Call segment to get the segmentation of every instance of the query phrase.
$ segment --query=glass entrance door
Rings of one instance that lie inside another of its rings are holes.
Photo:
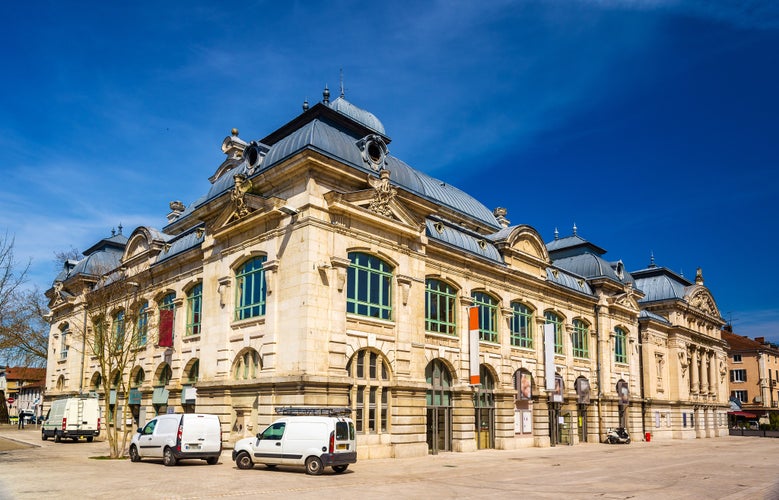
[[[436,454],[440,451],[451,451],[451,409],[443,407],[427,407],[427,443],[430,454]]]

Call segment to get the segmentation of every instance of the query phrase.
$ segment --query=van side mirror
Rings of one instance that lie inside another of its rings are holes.
[[[261,440],[262,438],[262,433],[260,432],[261,433],[257,433],[256,436],[257,440]]]

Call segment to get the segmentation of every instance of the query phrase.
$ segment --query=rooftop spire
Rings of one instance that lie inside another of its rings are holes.
[[[573,236],[577,236],[577,229],[578,229],[575,222],[574,221],[573,228]]]
[[[122,235],[122,233],[123,227],[121,223],[119,223],[118,228],[118,234],[121,235]]]
[[[656,267],[655,260],[653,252],[654,251],[650,251],[650,262],[649,267],[652,268]]]
[[[345,95],[344,86],[343,69],[341,68],[340,68],[340,97],[343,98],[344,98]]]
[[[558,240],[559,238],[559,232],[557,227],[555,227],[554,234],[554,240]]]

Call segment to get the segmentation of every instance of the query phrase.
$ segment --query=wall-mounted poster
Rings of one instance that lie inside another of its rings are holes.
[[[520,379],[519,382],[519,398],[523,400],[532,400],[532,375],[528,372],[524,371],[520,371],[519,374]]]
[[[522,411],[522,432],[527,434],[532,433],[532,411]]]
[[[522,432],[522,411],[518,409],[515,409],[514,420],[514,433],[517,434],[521,434]]]

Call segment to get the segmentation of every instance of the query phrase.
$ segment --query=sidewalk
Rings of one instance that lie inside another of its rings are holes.
[[[327,469],[322,476],[307,476],[301,468],[281,467],[272,471],[259,464],[252,470],[239,470],[231,460],[229,449],[223,451],[219,464],[211,466],[200,460],[184,461],[176,467],[164,467],[159,460],[145,460],[137,464],[126,460],[94,460],[108,454],[107,442],[41,441],[39,431],[32,429],[19,430],[0,425],[0,437],[37,446],[0,453],[0,498],[20,499],[61,498],[187,498],[308,498],[321,500],[322,496],[372,498],[466,498],[485,499],[521,497],[525,499],[592,498],[757,500],[779,499],[779,485],[776,472],[779,468],[779,440],[765,438],[731,437],[698,440],[637,442],[629,445],[590,444],[514,450],[485,450],[468,453],[451,453],[403,459],[360,460],[341,475]]]

